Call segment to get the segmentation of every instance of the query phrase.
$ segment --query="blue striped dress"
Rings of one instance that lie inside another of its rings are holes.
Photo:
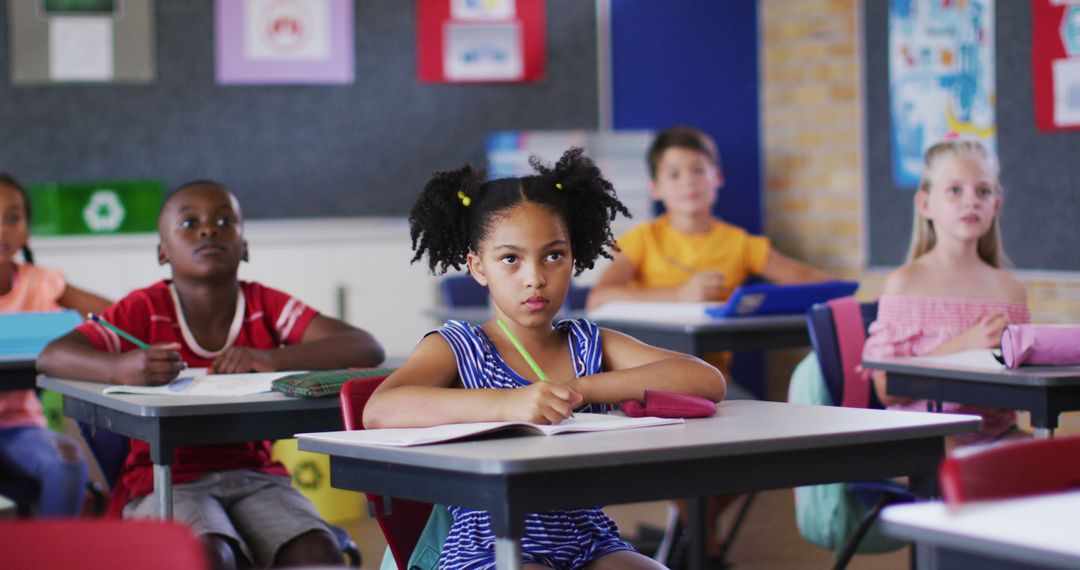
[[[527,514],[525,522],[526,535],[522,542],[523,563],[533,563],[559,569],[579,568],[608,553],[633,549],[628,543],[620,539],[617,525],[598,507],[582,509],[544,512]],[[436,330],[451,345],[464,386],[469,389],[486,388],[516,389],[530,384],[508,366],[481,327],[452,319]],[[439,568],[468,569],[494,569],[494,540],[488,513],[457,506],[448,506],[453,522],[442,551]],[[554,324],[555,328],[567,334],[568,347],[577,377],[601,373],[602,346],[599,326],[584,319],[573,320],[567,319]],[[605,413],[612,410],[611,405],[588,404],[575,411],[582,412]]]

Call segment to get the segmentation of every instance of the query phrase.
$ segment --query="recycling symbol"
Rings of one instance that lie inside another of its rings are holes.
[[[1080,55],[1080,5],[1074,5],[1067,6],[1067,8],[1062,19],[1061,33],[1062,39],[1066,52],[1069,56],[1075,56]]]
[[[83,218],[86,224],[93,232],[111,232],[117,230],[125,217],[125,211],[117,193],[112,190],[98,190],[93,193],[83,211]]]
[[[312,460],[305,460],[298,463],[294,469],[292,476],[294,485],[301,490],[313,490],[318,488],[322,481],[323,475],[318,465]]]

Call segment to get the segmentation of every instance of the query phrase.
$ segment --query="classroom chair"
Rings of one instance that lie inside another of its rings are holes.
[[[114,487],[122,468],[125,459],[129,451],[130,440],[126,437],[111,431],[91,426],[82,422],[78,422],[79,429],[102,473],[110,489]],[[348,563],[354,567],[360,567],[362,559],[361,553],[357,545],[343,528],[336,525],[329,525]]]
[[[64,519],[54,520],[19,521],[0,523],[0,553],[5,567],[29,570],[38,569],[78,568],[84,570],[111,570],[117,568],[157,570],[202,570],[209,567],[201,544],[186,526],[170,521],[149,520]]]
[[[947,503],[961,503],[969,501],[1001,499],[1058,492],[1080,487],[1080,464],[1075,460],[1080,454],[1080,436],[1002,442],[990,445],[960,449],[945,459],[939,473],[942,496]]]
[[[571,282],[564,307],[569,311],[579,311],[584,312],[588,296],[592,287],[580,287]]]
[[[807,312],[808,333],[830,395],[834,405],[880,409],[884,409],[870,384],[859,379],[857,369],[860,365],[868,327],[877,317],[877,303],[857,303],[852,296],[813,305]],[[846,488],[870,508],[836,557],[834,568],[845,568],[850,561],[863,538],[877,519],[882,509],[888,505],[916,500],[909,488],[888,480],[849,483]]]
[[[432,504],[396,498],[385,497],[367,492],[370,510],[380,527],[397,564],[399,570],[405,570],[409,559],[419,540],[433,508]],[[351,380],[344,385],[340,395],[344,422],[346,430],[357,430],[364,429],[362,421],[364,408],[374,391],[386,377],[370,377]]]
[[[441,300],[444,307],[449,308],[486,307],[488,303],[488,290],[475,281],[472,276],[466,273],[462,275],[447,276],[440,281],[439,288]]]

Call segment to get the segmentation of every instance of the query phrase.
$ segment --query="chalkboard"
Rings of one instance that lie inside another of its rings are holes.
[[[1030,1],[998,0],[995,4],[996,40],[997,142],[1005,195],[1001,221],[1005,249],[1015,266],[1021,269],[1080,270],[1080,140],[1080,132],[1040,132],[1035,127],[1031,72],[1031,20]],[[912,190],[893,186],[889,108],[888,42],[888,0],[861,2],[864,12],[866,156],[869,251],[870,266],[894,266],[903,263],[910,237],[912,214]]]
[[[489,131],[596,128],[598,119],[595,4],[578,0],[547,1],[547,72],[544,82],[516,84],[422,84],[417,81],[415,50],[415,3],[411,0],[355,0],[356,83],[342,86],[222,86],[215,84],[213,2],[209,0],[155,0],[157,78],[152,83],[16,86],[11,83],[7,9],[0,9],[0,169],[12,172],[25,182],[136,179],[161,179],[171,186],[193,179],[208,178],[223,182],[236,192],[248,218],[404,215],[433,171],[455,168],[466,160],[482,163]]]

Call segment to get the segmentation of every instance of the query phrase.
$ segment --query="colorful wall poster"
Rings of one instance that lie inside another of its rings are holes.
[[[913,188],[918,185],[925,149],[950,133],[981,140],[992,150],[996,150],[996,110],[994,32],[994,0],[890,0],[889,37],[890,108],[894,183],[900,187]]]
[[[543,0],[416,0],[418,77],[422,82],[533,82],[542,80],[545,72],[545,9]]]
[[[11,40],[11,77],[14,84],[30,84],[68,82],[148,82],[155,78],[153,0],[12,0],[8,3]]]
[[[346,84],[355,81],[355,56],[353,0],[216,0],[216,72],[218,84]]]
[[[1080,129],[1080,0],[1031,0],[1032,24],[1032,72],[1036,127],[1041,131],[1072,130]]]

